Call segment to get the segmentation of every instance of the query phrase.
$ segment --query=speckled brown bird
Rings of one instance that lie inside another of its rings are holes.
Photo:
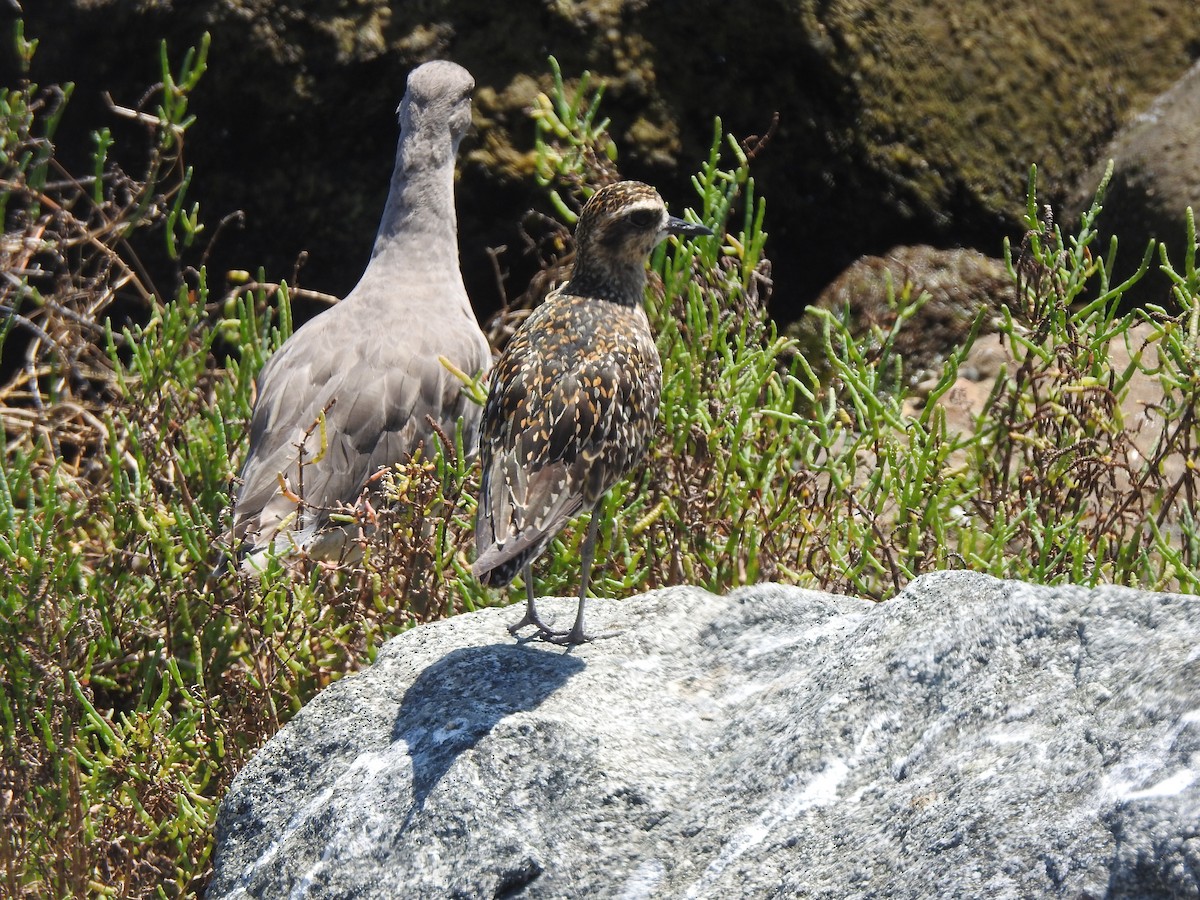
[[[489,395],[481,423],[480,452],[483,472],[476,523],[477,558],[471,571],[486,585],[505,586],[523,569],[527,593],[526,613],[510,632],[532,624],[543,639],[572,645],[590,640],[584,629],[584,611],[599,517],[593,514],[582,549],[579,604],[571,631],[557,633],[543,623],[536,612],[530,565],[574,515],[593,509],[607,491],[643,457],[655,425],[661,388],[661,364],[643,307],[647,257],[667,235],[712,235],[708,228],[669,216],[660,195],[649,185],[630,181],[603,186],[585,204],[576,231],[576,259],[570,280],[549,295],[515,334],[491,372]]]

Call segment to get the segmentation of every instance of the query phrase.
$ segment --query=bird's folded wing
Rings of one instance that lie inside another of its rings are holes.
[[[296,501],[279,491],[281,474],[293,495],[300,495],[319,519],[336,506],[355,502],[368,480],[379,468],[406,460],[429,432],[428,416],[452,439],[458,418],[474,408],[464,395],[460,381],[427,350],[418,330],[408,334],[409,340],[381,328],[354,341],[338,340],[336,322],[321,323],[331,310],[299,330],[263,370],[263,388],[255,408],[251,441],[256,451],[243,470],[234,531],[259,546],[269,542],[276,527],[296,510]],[[298,466],[301,444],[307,465]],[[474,435],[474,418],[466,430]]]
[[[603,360],[581,366],[578,372],[566,374],[532,391],[532,385],[510,382],[505,396],[518,399],[504,416],[484,416],[492,428],[483,438],[484,481],[481,492],[484,526],[477,535],[477,569],[500,564],[546,542],[576,514],[594,505],[624,470],[612,467],[614,414],[629,391],[623,386],[620,367]],[[521,382],[522,373],[516,372],[511,381]]]

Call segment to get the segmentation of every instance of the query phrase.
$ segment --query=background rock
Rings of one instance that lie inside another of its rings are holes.
[[[715,115],[736,135],[763,134],[778,111],[779,127],[755,164],[760,192],[769,198],[777,316],[788,321],[851,261],[903,243],[974,247],[994,257],[1005,234],[1017,236],[1029,164],[1039,163],[1044,200],[1061,201],[1115,130],[1178,78],[1200,53],[1200,22],[1191,3],[1129,4],[1111,0],[1067,0],[1051,10],[1036,0],[1013,0],[999,14],[991,0],[833,0],[793,0],[746,5],[699,0],[686,6],[637,0],[497,4],[475,0],[399,4],[381,0],[200,0],[132,3],[115,0],[41,0],[26,4],[27,35],[40,38],[34,80],[73,79],[80,84],[58,143],[85,156],[88,130],[113,121],[99,103],[104,89],[129,106],[157,79],[158,39],[167,38],[175,58],[207,28],[213,36],[210,70],[193,101],[200,123],[189,137],[189,158],[199,172],[194,191],[210,224],[237,207],[248,211],[246,230],[225,237],[210,260],[213,269],[266,267],[269,277],[290,277],[298,253],[310,251],[303,286],[342,295],[365,265],[386,191],[395,143],[395,110],[409,69],[430,57],[451,57],[471,70],[478,80],[477,139],[467,147],[460,189],[464,264],[470,291],[481,314],[495,308],[500,298],[486,247],[507,244],[511,296],[522,292],[535,263],[520,254],[519,219],[531,204],[546,209],[529,173],[533,128],[523,109],[548,82],[546,55],[555,53],[568,77],[590,68],[609,83],[603,106],[622,151],[623,174],[653,181],[676,206],[692,201],[688,177],[707,154]]]
[[[939,376],[946,358],[966,343],[976,317],[983,309],[996,311],[1015,302],[1015,287],[1003,262],[970,249],[940,250],[927,246],[899,246],[881,257],[867,256],[855,262],[821,293],[811,306],[848,318],[852,334],[865,355],[878,349],[873,330],[888,334],[897,322],[896,299],[929,293],[929,298],[913,316],[901,325],[893,347],[903,361],[903,377],[909,388]],[[788,326],[786,334],[797,339],[799,350],[813,366],[828,358],[823,350],[824,328],[820,318],[806,314]],[[988,316],[980,328],[981,335],[994,331]]]
[[[885,605],[766,584],[723,597],[683,587],[594,605],[589,625],[622,633],[568,652],[540,644],[516,644],[503,629],[518,611],[497,608],[420,627],[386,644],[374,665],[321,693],[242,770],[222,805],[211,898],[251,896],[660,897],[1200,897],[1200,623],[1195,599],[1127,590],[1035,587],[961,572],[925,575]],[[545,606],[562,620],[574,611],[571,599]]]
[[[1085,174],[1067,204],[1068,226],[1074,227],[1080,214],[1088,208],[1110,159],[1114,161],[1114,172],[1097,225],[1102,235],[1117,235],[1120,246],[1114,278],[1122,280],[1135,272],[1150,238],[1167,244],[1173,264],[1181,271],[1186,245],[1185,209],[1190,206],[1200,214],[1200,64],[1196,64],[1168,90],[1122,128],[1100,154],[1097,164]],[[1130,296],[1166,305],[1165,280],[1151,276],[1137,286]],[[1151,263],[1155,271],[1159,259],[1156,254]],[[1107,239],[1098,246],[1107,253]]]

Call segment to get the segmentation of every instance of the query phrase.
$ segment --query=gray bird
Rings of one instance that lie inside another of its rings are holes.
[[[493,368],[481,426],[482,479],[476,521],[477,558],[471,571],[485,585],[505,586],[523,569],[527,593],[526,615],[509,629],[513,632],[532,624],[543,639],[572,645],[592,639],[584,632],[584,612],[599,516],[592,516],[582,549],[579,601],[575,623],[569,632],[554,632],[541,621],[535,607],[531,564],[572,517],[596,506],[606,492],[642,459],[654,428],[660,399],[661,363],[643,306],[647,257],[667,235],[712,235],[710,229],[670,216],[655,189],[639,182],[619,182],[599,189],[584,206],[576,231],[576,257],[570,281],[551,293],[518,330]]]
[[[412,70],[399,108],[400,136],[389,194],[368,266],[355,287],[343,300],[299,328],[264,367],[259,377],[249,445],[233,516],[233,533],[248,553],[243,570],[260,571],[269,546],[282,556],[300,551],[316,559],[339,559],[354,535],[329,521],[329,513],[356,503],[379,468],[404,461],[431,436],[430,419],[452,437],[461,416],[467,452],[474,453],[480,408],[463,394],[461,381],[438,359],[444,357],[468,375],[488,370],[491,350],[474,316],[460,273],[453,185],[456,150],[471,121],[472,76],[457,64],[438,60]]]

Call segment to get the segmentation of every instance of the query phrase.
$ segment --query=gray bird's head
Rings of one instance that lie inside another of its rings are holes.
[[[669,235],[695,236],[712,235],[711,229],[669,215],[661,197],[653,187],[637,181],[624,181],[608,185],[595,192],[585,205],[575,232],[576,248],[575,266],[568,288],[573,294],[603,297],[626,303],[640,303],[645,280],[645,263],[653,248]]]
[[[459,143],[471,124],[471,95],[475,85],[474,79],[466,69],[450,61],[432,61],[415,68],[408,77],[407,89],[398,109],[402,133],[421,145],[448,146],[452,155],[456,154]],[[449,142],[445,139],[448,130]]]

